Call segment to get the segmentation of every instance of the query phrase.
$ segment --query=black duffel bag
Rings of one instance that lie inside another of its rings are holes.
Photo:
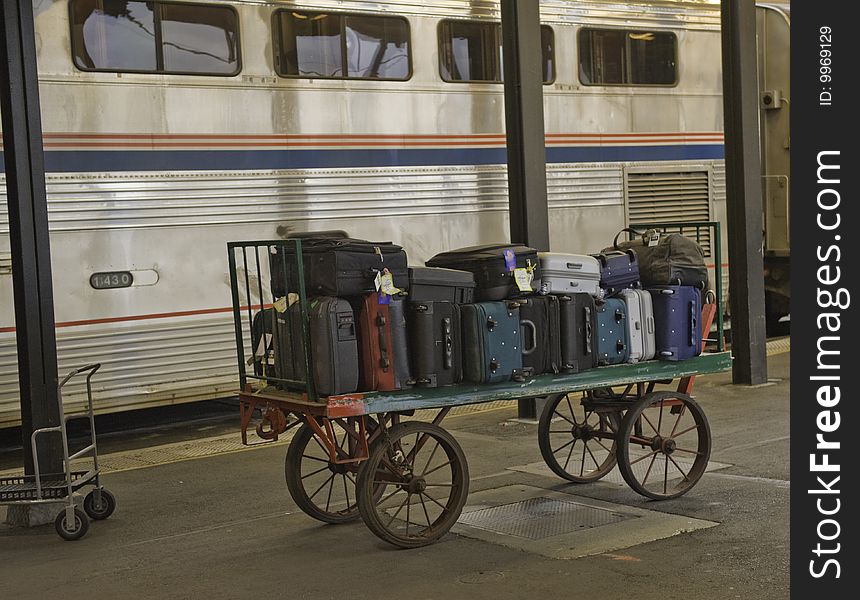
[[[678,233],[663,233],[653,229],[643,232],[630,228],[624,228],[616,235],[611,248],[606,248],[604,252],[614,250],[633,250],[638,257],[641,285],[645,287],[660,285],[677,285],[692,286],[703,290],[707,288],[708,276],[704,251],[694,240]],[[619,237],[625,233],[632,233],[639,237],[629,241],[619,242]]]
[[[438,254],[424,263],[429,267],[439,267],[473,272],[476,284],[475,301],[497,301],[521,296],[537,292],[541,286],[541,276],[537,250],[526,246],[510,243],[508,244],[489,244],[458,249]],[[515,269],[522,269],[530,273],[529,290],[519,288],[515,277]]]
[[[376,291],[375,278],[386,270],[392,274],[394,286],[405,291],[409,283],[406,253],[401,247],[390,242],[375,242],[351,238],[311,237],[302,240],[302,256],[304,265],[306,293],[311,296],[335,296],[339,297],[361,295]],[[272,293],[276,298],[285,296],[287,291],[298,292],[298,278],[295,267],[295,252],[293,242],[289,241],[274,247],[270,259]],[[289,280],[289,291],[283,284]]]

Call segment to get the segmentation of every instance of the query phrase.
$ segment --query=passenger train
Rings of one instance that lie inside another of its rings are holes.
[[[343,229],[354,237],[399,242],[416,265],[442,250],[509,238],[499,4],[490,0],[372,1],[201,0],[197,2],[116,0],[34,0],[46,164],[60,372],[96,360],[104,365],[94,382],[97,410],[102,413],[226,396],[235,392],[237,377],[225,241],[278,238],[296,231]],[[552,251],[587,252],[607,247],[622,226],[656,220],[726,220],[718,0],[612,2],[548,0],[541,2],[548,187]],[[784,258],[788,248],[788,4],[772,3],[759,5],[768,254]],[[8,214],[0,196],[0,428],[19,423]],[[71,388],[65,398],[70,411],[80,407],[83,389]]]

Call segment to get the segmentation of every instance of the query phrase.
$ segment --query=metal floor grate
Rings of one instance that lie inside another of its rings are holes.
[[[571,501],[546,497],[539,497],[522,501],[463,513],[458,521],[461,524],[502,534],[533,540],[538,540],[624,521],[633,517]]]

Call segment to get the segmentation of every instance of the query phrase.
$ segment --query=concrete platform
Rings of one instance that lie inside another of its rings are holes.
[[[214,455],[200,456],[178,431],[148,439],[148,444],[173,448],[151,451],[114,439],[102,446],[123,451],[102,481],[117,496],[118,508],[111,520],[92,523],[87,537],[76,543],[62,542],[51,526],[29,529],[0,526],[0,580],[4,598],[182,598],[233,599],[281,596],[298,599],[485,599],[587,597],[596,600],[614,600],[623,597],[705,599],[782,599],[788,597],[789,491],[789,354],[771,356],[770,371],[776,385],[753,389],[731,385],[726,374],[697,380],[696,395],[708,415],[714,437],[712,460],[725,468],[707,472],[690,494],[672,501],[652,502],[611,481],[582,486],[572,485],[534,469],[510,470],[540,461],[533,425],[511,422],[517,411],[514,403],[450,418],[444,422],[467,452],[472,480],[468,511],[544,498],[603,510],[605,526],[577,528],[566,522],[538,538],[482,531],[463,523],[436,545],[409,551],[396,550],[374,537],[361,522],[338,526],[321,525],[298,511],[288,495],[283,478],[284,443],[243,451],[231,444],[215,444]],[[632,521],[651,520],[648,534],[633,535]],[[542,552],[540,545],[568,551]],[[219,426],[210,431],[216,437],[226,431]]]

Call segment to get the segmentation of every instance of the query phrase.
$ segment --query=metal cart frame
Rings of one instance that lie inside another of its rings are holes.
[[[306,350],[300,359],[307,381],[277,378],[266,372],[270,353],[251,337],[250,360],[244,360],[248,346],[243,319],[253,332],[254,312],[278,306],[278,298],[267,303],[262,281],[270,265],[261,268],[261,255],[271,255],[273,246],[289,247],[295,263],[280,262],[282,281],[297,283],[295,294],[305,349],[311,349],[300,239],[263,242],[235,242],[228,245],[240,381],[240,425],[243,444],[250,445],[247,433],[257,414],[256,433],[265,440],[274,441],[287,430],[298,427],[287,452],[285,474],[291,497],[306,514],[328,523],[348,522],[361,516],[369,528],[382,539],[400,547],[416,547],[435,542],[456,523],[468,494],[468,467],[460,445],[439,425],[453,407],[503,400],[549,398],[537,427],[539,445],[546,464],[559,476],[574,483],[594,482],[607,474],[617,463],[626,482],[638,492],[652,499],[676,498],[690,490],[704,473],[711,452],[710,428],[702,410],[691,394],[695,376],[731,369],[731,354],[724,349],[721,289],[714,294],[715,302],[702,305],[703,350],[710,341],[717,350],[682,362],[650,361],[596,368],[576,374],[544,374],[523,381],[481,385],[467,383],[437,388],[415,388],[392,392],[370,392],[318,397],[313,386],[312,353]],[[656,225],[665,229],[680,226],[697,228],[711,227],[717,250],[721,242],[718,222]],[[571,448],[563,464],[551,439],[555,433],[573,438],[560,449]],[[347,508],[331,504],[334,481],[342,480]],[[405,419],[421,408],[438,410],[430,423]],[[580,440],[583,446],[579,469],[570,468],[573,449]],[[433,486],[451,491],[444,504],[427,492]],[[315,490],[305,480],[318,472],[328,479]],[[599,462],[588,445],[591,440],[607,451]],[[419,453],[433,447],[422,473],[417,462]],[[385,508],[386,501],[401,493],[407,496],[401,505]],[[447,461],[440,467],[430,466],[440,447]],[[670,462],[683,476],[669,487]],[[663,468],[662,484],[648,486],[649,477]],[[448,478],[444,483],[432,483],[428,476],[441,470]],[[678,442],[681,436],[692,433],[697,437],[692,444]],[[719,257],[715,264],[716,282],[722,282]],[[636,465],[651,459],[644,477]],[[266,339],[265,319],[261,319],[260,341]],[[706,339],[715,320],[717,339]],[[414,522],[410,509],[418,520],[426,515],[427,526]],[[585,471],[587,451],[595,467]],[[273,319],[273,340],[278,334],[277,319]],[[576,410],[570,397],[581,394]],[[676,386],[660,390],[656,387],[676,382]],[[684,464],[681,452],[694,457]],[[428,508],[441,513],[432,520]],[[323,451],[312,457],[307,450]],[[585,414],[580,421],[574,410]]]

